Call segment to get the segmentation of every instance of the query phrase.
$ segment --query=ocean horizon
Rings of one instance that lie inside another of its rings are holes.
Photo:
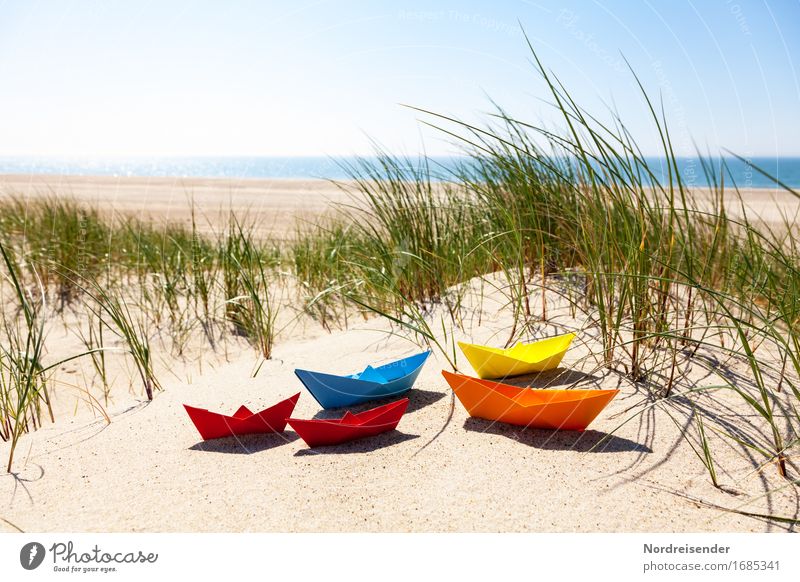
[[[343,180],[349,177],[346,167],[362,160],[373,160],[377,158],[348,156],[336,157],[312,156],[300,157],[256,156],[134,157],[64,157],[0,156],[0,174],[61,175],[129,177],[230,178],[259,179],[308,179]],[[712,158],[718,175],[723,160],[727,169],[725,184],[735,183],[738,188],[775,188],[777,184],[756,169],[760,168],[791,188],[800,187],[800,156],[775,158],[753,157],[746,162],[734,157]],[[678,162],[683,180],[689,186],[700,187],[709,186],[700,158],[695,157],[679,157]],[[470,162],[468,157],[439,157],[429,157],[433,171],[442,178],[461,164]],[[649,157],[648,164],[660,170],[660,180],[664,180],[667,173],[666,158]]]

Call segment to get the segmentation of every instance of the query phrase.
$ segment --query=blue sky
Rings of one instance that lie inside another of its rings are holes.
[[[764,1],[737,0],[611,1],[404,2],[330,1],[308,2],[92,1],[0,1],[0,155],[341,155],[369,153],[369,137],[396,151],[441,154],[452,150],[446,139],[420,126],[417,114],[398,105],[403,102],[473,121],[490,108],[489,96],[519,118],[550,123],[556,118],[545,100],[546,90],[534,71],[518,22],[524,27],[541,59],[557,74],[580,103],[601,117],[612,102],[647,154],[659,150],[643,101],[621,56],[625,55],[651,94],[662,98],[678,150],[691,154],[695,143],[716,153],[723,146],[747,156],[800,155],[800,0]]]

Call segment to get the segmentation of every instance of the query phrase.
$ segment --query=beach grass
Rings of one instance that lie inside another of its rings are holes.
[[[17,304],[22,314],[21,318],[11,318],[3,314],[3,341],[0,350],[0,398],[2,402],[2,425],[0,433],[3,439],[11,442],[7,470],[11,471],[16,447],[22,434],[42,425],[42,408],[46,408],[51,420],[54,421],[47,388],[47,378],[43,358],[45,336],[43,292],[37,296],[23,288],[18,266],[5,246],[0,243],[0,250],[14,293]],[[38,290],[43,288],[39,281]]]

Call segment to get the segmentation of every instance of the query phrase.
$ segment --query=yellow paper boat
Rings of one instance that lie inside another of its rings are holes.
[[[558,366],[576,334],[569,333],[529,343],[518,343],[511,348],[503,349],[473,344],[458,342],[459,346],[474,369],[479,378],[497,378],[520,375],[554,369]]]

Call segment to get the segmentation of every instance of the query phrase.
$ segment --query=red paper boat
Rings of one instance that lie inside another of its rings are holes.
[[[375,435],[395,429],[408,406],[409,400],[405,398],[358,414],[347,412],[341,419],[320,419],[306,420],[289,418],[288,423],[306,443],[310,447],[333,445]]]
[[[253,413],[247,407],[242,406],[231,416],[185,405],[184,406],[190,418],[198,430],[203,440],[207,440],[237,435],[283,432],[286,426],[287,420],[294,408],[300,395],[299,393],[258,413]]]

